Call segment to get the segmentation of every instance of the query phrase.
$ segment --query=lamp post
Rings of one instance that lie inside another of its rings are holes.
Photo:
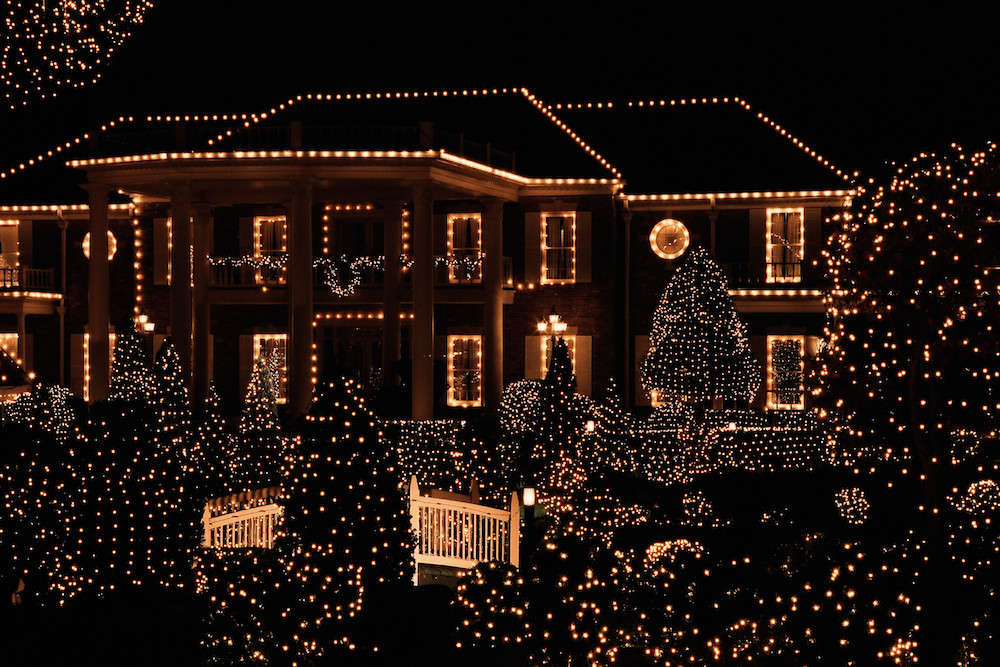
[[[537,324],[537,329],[539,333],[547,335],[554,339],[557,335],[561,338],[567,328],[567,324],[557,312],[554,306],[547,318],[540,320]]]

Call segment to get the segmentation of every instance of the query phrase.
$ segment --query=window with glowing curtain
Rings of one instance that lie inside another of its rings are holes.
[[[803,376],[804,370],[803,357],[805,336],[767,336],[767,366],[768,370],[767,389],[767,409],[777,409],[792,410],[804,408],[804,393]]]
[[[19,269],[18,238],[19,220],[0,220],[0,287],[9,288],[19,286]]]
[[[261,358],[268,359],[275,376],[275,388],[278,403],[285,403],[287,399],[287,334],[281,333],[270,333],[266,334],[254,334],[253,339],[253,365]]]
[[[447,399],[448,405],[460,407],[480,407],[482,403],[482,337],[478,335],[449,335],[448,340],[448,388]]]
[[[802,278],[801,272],[804,249],[804,210],[800,208],[768,208],[767,212],[766,243],[766,282],[771,283],[801,282]]]
[[[480,283],[482,278],[482,267],[480,262],[476,261],[480,256],[482,247],[482,219],[480,214],[450,214],[448,218],[448,251],[451,262],[449,262],[449,283]]]
[[[284,266],[276,267],[266,262],[276,261],[287,251],[287,229],[285,216],[255,216],[254,221],[254,258],[265,262],[255,273],[255,279],[258,284],[278,283],[284,284],[286,272]]]
[[[541,234],[542,253],[541,254],[542,262],[541,283],[546,284],[575,283],[576,273],[576,217],[574,213],[549,213],[542,215]]]

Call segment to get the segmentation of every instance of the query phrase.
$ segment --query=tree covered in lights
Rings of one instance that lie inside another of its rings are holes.
[[[115,338],[113,357],[110,372],[110,383],[108,399],[117,402],[142,403],[147,401],[154,389],[144,339],[135,329],[131,320],[127,320],[124,327],[120,327]]]
[[[717,399],[728,402],[748,402],[759,387],[761,375],[759,366],[750,350],[745,327],[741,321],[729,296],[725,279],[720,269],[704,249],[694,245],[667,284],[654,315],[649,350],[640,365],[640,375],[643,388],[661,401],[678,401],[703,405]]]
[[[204,408],[194,430],[192,442],[189,448],[187,464],[188,474],[198,495],[206,499],[244,490],[234,488],[233,483],[235,473],[234,464],[236,458],[234,440],[222,413],[221,401],[213,381],[210,385]]]
[[[247,390],[236,443],[235,472],[235,486],[242,490],[271,486],[279,482],[285,442],[281,435],[277,407],[277,375],[275,366],[276,360],[261,356],[255,363]]]
[[[877,470],[901,491],[916,487],[919,491],[895,501],[911,503],[924,519],[911,526],[913,557],[927,558],[919,592],[937,638],[921,647],[925,659],[942,665],[970,654],[988,662],[996,661],[998,624],[992,613],[998,539],[992,504],[982,506],[978,516],[966,510],[978,484],[997,482],[997,422],[1000,415],[1000,347],[996,333],[1000,325],[1000,273],[995,269],[1000,215],[1000,155],[994,143],[977,152],[954,145],[941,154],[922,154],[895,166],[890,174],[861,188],[850,209],[834,220],[837,225],[824,252],[830,283],[828,345],[818,360],[813,394],[838,433],[842,447],[859,452],[871,452],[890,463]]]
[[[292,600],[285,616],[290,621],[290,636],[283,638],[290,651],[314,659],[354,651],[386,651],[388,638],[366,634],[362,627],[365,620],[367,596],[387,587],[408,586],[413,572],[411,540],[405,494],[392,456],[384,444],[376,421],[355,380],[342,380],[323,389],[300,424],[301,433],[291,451],[288,474],[284,482],[284,520],[276,549],[287,572]]]

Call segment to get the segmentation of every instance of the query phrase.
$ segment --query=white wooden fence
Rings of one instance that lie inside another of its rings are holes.
[[[206,505],[203,517],[204,532],[202,546],[208,548],[273,548],[277,525],[283,513],[283,506],[272,501],[280,495],[280,489],[275,486],[244,493],[210,500]],[[240,509],[231,509],[240,505],[245,505]]]
[[[499,560],[519,567],[519,534],[520,510],[516,493],[512,493],[509,510],[496,509],[464,501],[424,496],[420,495],[416,475],[410,481],[410,504],[411,530],[416,538],[414,553],[415,566],[414,581],[416,585],[420,565],[437,565],[468,569],[483,561]]]

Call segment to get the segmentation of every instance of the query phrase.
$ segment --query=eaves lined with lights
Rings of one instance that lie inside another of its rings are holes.
[[[738,97],[636,101],[619,104],[612,102],[547,104],[527,88],[510,88],[352,93],[313,93],[296,96],[269,108],[251,113],[175,115],[120,116],[102,125],[98,130],[81,134],[0,173],[0,180],[9,177],[116,129],[134,125],[178,125],[182,123],[234,123],[233,127],[206,141],[206,152],[160,153],[116,159],[159,160],[175,157],[227,155],[266,158],[295,156],[308,157],[371,157],[433,154],[455,162],[501,174],[500,170],[441,151],[250,151],[210,152],[212,147],[245,128],[250,128],[303,102],[333,102],[347,104],[360,101],[506,96],[519,95],[571,140],[588,156],[610,175],[609,179],[531,179],[505,172],[501,175],[527,184],[554,183],[613,182],[622,179],[622,172],[603,155],[557,115],[557,111],[588,109],[596,110],[707,105],[731,105],[753,115],[761,123],[845,182],[851,177],[765,114],[753,111],[749,103]],[[629,195],[630,201],[730,198],[746,199],[759,197],[815,195],[816,190],[784,193],[737,192],[693,195]],[[108,163],[92,160],[71,160],[67,163],[71,166]],[[828,191],[834,196],[847,195],[849,190]]]

